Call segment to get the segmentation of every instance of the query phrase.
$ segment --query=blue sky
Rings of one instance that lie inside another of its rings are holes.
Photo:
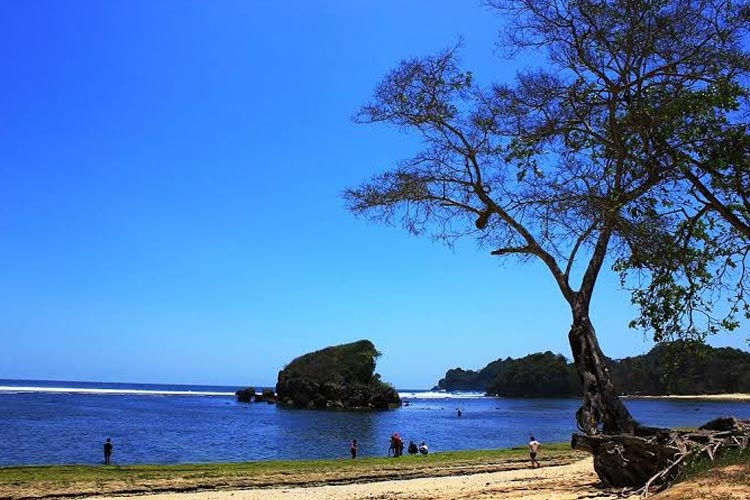
[[[416,151],[415,140],[385,127],[354,125],[350,117],[369,99],[377,82],[402,59],[439,51],[463,37],[462,63],[482,81],[511,79],[515,69],[534,63],[529,56],[509,62],[498,57],[495,42],[501,20],[477,2],[436,0],[350,2],[338,1],[41,1],[11,0],[0,3],[0,238],[0,378],[20,378],[246,385],[274,385],[277,371],[295,356],[330,345],[368,337],[384,353],[377,366],[384,379],[402,388],[430,387],[451,367],[479,368],[497,358],[550,349],[568,355],[569,314],[551,278],[539,265],[497,260],[467,241],[452,250],[394,228],[359,221],[345,210],[340,193]],[[600,283],[591,315],[606,354],[618,358],[646,352],[652,345],[626,326],[633,313],[614,276],[606,275]],[[742,334],[718,337],[711,343],[746,348]]]

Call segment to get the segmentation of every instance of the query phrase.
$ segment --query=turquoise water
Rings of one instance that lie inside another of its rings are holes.
[[[568,441],[575,430],[574,414],[580,403],[575,399],[507,399],[431,393],[424,391],[401,391],[402,397],[408,405],[396,410],[384,412],[313,411],[285,409],[264,403],[238,404],[233,394],[235,387],[80,383],[0,380],[0,465],[98,463],[102,460],[102,443],[109,436],[114,442],[113,464],[204,462],[317,458],[347,458],[350,439],[357,438],[360,456],[386,456],[390,434],[398,431],[405,440],[426,441],[432,451],[509,447],[523,445],[532,433],[543,443]],[[750,402],[712,402],[689,400],[626,400],[627,405],[636,418],[648,425],[671,427],[697,426],[722,414],[750,419]],[[459,407],[463,416],[456,416]]]

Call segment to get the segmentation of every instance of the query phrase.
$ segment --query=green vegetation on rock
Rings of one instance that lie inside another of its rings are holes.
[[[568,364],[564,356],[554,354],[550,351],[543,353],[536,353],[517,360],[507,360],[501,365],[499,373],[487,388],[487,392],[504,397],[553,397],[562,395],[581,394],[580,385],[577,380],[571,377],[571,373],[574,373],[574,367]]]
[[[376,359],[380,354],[369,340],[362,340],[352,343],[330,347],[298,357],[279,372],[276,389],[278,400],[282,405],[305,408],[387,409],[401,404],[399,395],[391,385],[381,382],[379,374],[374,373]]]
[[[701,342],[678,341],[657,344],[648,354],[616,360],[608,360],[615,386],[619,393],[631,395],[686,395],[736,393],[750,393],[750,353],[731,348],[714,348]],[[472,390],[505,397],[548,397],[581,396],[582,390],[574,365],[567,363],[565,357],[548,352],[537,353],[518,359],[509,358],[493,361],[480,371],[466,370],[459,368],[448,370],[445,377],[439,381],[438,388],[448,390]]]
[[[448,390],[461,390],[482,391],[492,395],[507,397],[551,397],[581,395],[581,389],[575,367],[567,362],[564,356],[548,351],[544,353],[535,353],[519,359],[508,358],[495,360],[478,372],[459,368],[448,370],[445,377],[438,382],[438,388]]]
[[[732,348],[714,348],[701,342],[689,341],[678,341],[670,343],[659,343],[646,355],[627,358],[612,363],[611,367],[616,386],[620,392],[632,395],[662,395],[666,394],[685,395],[735,393],[750,393],[750,353]]]

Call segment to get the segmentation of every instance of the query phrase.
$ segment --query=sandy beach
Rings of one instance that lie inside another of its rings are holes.
[[[170,474],[164,480],[140,478],[140,490],[125,475],[114,481],[89,480],[66,486],[53,480],[27,488],[8,487],[0,490],[0,498],[17,499],[45,499],[62,496],[94,500],[122,500],[126,498],[141,500],[432,500],[482,500],[497,499],[564,500],[641,498],[634,494],[625,495],[625,491],[602,489],[593,468],[593,459],[588,458],[570,460],[563,458],[537,469],[531,469],[523,463],[513,460],[491,464],[454,462],[417,471],[426,475],[408,478],[409,470],[402,468],[392,469],[360,468],[357,475],[351,475],[343,470],[326,472],[318,467],[307,469],[280,469],[274,473],[258,471],[258,476],[249,471],[245,481],[228,473],[198,482],[189,468],[180,476]],[[747,486],[750,482],[750,462],[721,466],[650,497],[656,500],[750,500]]]
[[[140,496],[138,500],[269,500],[273,499],[296,500],[353,500],[357,499],[380,500],[426,500],[493,499],[570,500],[587,498],[608,499],[623,498],[612,492],[607,492],[597,488],[598,480],[594,473],[591,459],[584,459],[568,465],[544,467],[537,469],[521,469],[447,477],[384,481],[328,486],[270,488],[181,493],[168,493]],[[105,497],[88,497],[100,500],[122,500],[121,496]]]
[[[698,395],[674,395],[652,396],[621,396],[625,399],[675,399],[696,400],[719,401],[750,401],[750,394],[740,393],[732,393],[728,394]]]
[[[287,500],[492,500],[509,499],[547,500],[579,500],[595,498],[601,500],[628,499],[642,498],[638,495],[598,488],[599,481],[593,470],[592,459],[588,458],[566,465],[544,467],[540,469],[520,469],[455,476],[369,482],[330,486],[290,487],[227,490],[221,491],[174,493],[138,496],[138,500],[260,500],[282,499]],[[655,500],[750,500],[747,484],[750,479],[750,464],[720,467],[708,475],[686,481],[667,490],[649,497]],[[97,497],[86,497],[98,500],[122,500],[123,496]]]

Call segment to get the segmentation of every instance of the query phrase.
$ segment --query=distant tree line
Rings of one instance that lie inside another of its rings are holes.
[[[647,354],[616,360],[608,360],[616,390],[623,395],[688,395],[734,393],[750,393],[750,353],[731,348],[714,348],[702,342],[690,341],[676,341],[669,343],[659,343]],[[506,397],[554,397],[581,396],[582,387],[574,365],[568,362],[564,356],[547,351],[543,353],[534,353],[519,359],[508,358],[495,360],[479,371],[467,370],[460,368],[448,370],[445,377],[438,382],[438,389],[465,391],[483,391],[490,395]]]

